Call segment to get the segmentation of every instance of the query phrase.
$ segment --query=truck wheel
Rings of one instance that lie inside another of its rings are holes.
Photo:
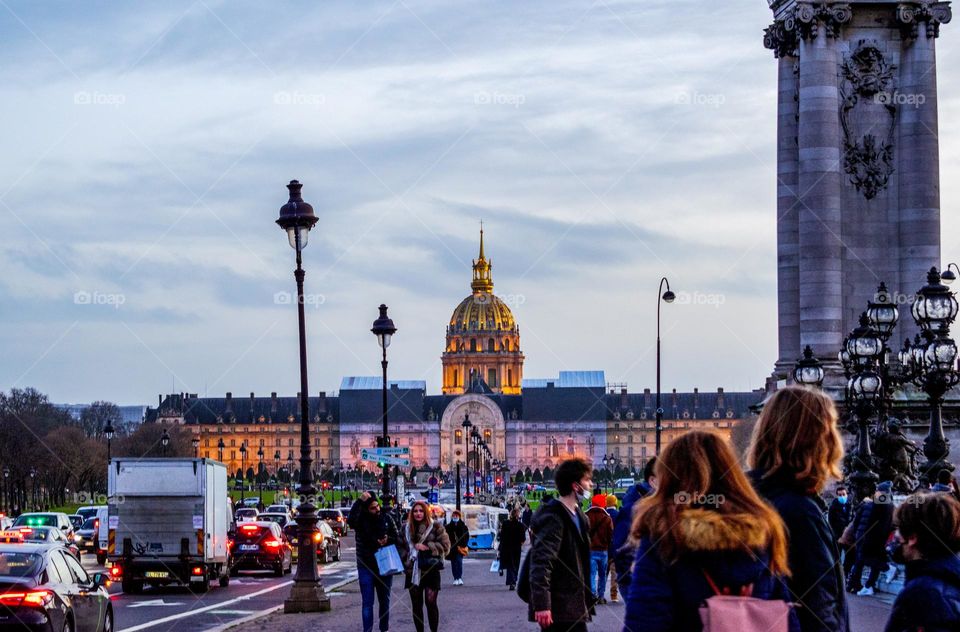
[[[229,586],[230,582],[230,573],[219,576],[219,587],[225,588]]]
[[[121,584],[122,591],[127,594],[138,594],[142,592],[143,588],[143,582],[141,581],[122,579]]]
[[[105,554],[100,554],[98,553],[96,558],[99,565],[104,565],[107,559],[107,555]]]

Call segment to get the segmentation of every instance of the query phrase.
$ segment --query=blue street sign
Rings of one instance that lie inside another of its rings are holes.
[[[435,489],[431,489],[428,494],[428,501],[433,504],[439,503],[439,491]]]

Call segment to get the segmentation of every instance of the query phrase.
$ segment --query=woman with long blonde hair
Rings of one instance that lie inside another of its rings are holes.
[[[707,598],[725,590],[767,600],[788,600],[784,578],[788,575],[786,530],[778,514],[759,497],[739,465],[733,451],[723,438],[710,432],[690,431],[672,440],[658,458],[655,469],[658,485],[655,491],[640,502],[634,516],[631,536],[638,544],[626,606],[624,632],[695,632],[702,629],[698,608]],[[796,615],[784,609],[783,628],[798,629]]]
[[[840,467],[843,456],[843,446],[837,425],[838,415],[833,400],[821,391],[798,386],[792,386],[778,391],[766,401],[753,433],[748,455],[750,475],[758,492],[772,504],[783,519],[788,531],[788,562],[792,572],[788,585],[796,602],[802,630],[806,632],[813,631],[848,632],[849,622],[839,552],[826,516],[827,507],[819,495],[831,480],[842,478]]]

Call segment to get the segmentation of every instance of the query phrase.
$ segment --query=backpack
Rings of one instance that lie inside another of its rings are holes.
[[[782,600],[766,600],[749,596],[752,592],[752,585],[742,587],[739,595],[733,595],[728,587],[722,591],[706,571],[702,571],[714,594],[706,599],[703,606],[698,609],[704,632],[788,632],[789,626],[790,604]]]

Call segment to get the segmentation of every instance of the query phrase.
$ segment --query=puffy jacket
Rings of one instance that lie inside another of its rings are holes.
[[[754,470],[750,475],[759,494],[768,500],[778,512],[786,525],[789,543],[788,562],[792,575],[788,582],[794,601],[801,604],[797,611],[802,632],[849,632],[849,620],[843,576],[837,545],[825,515],[827,506],[817,494],[799,489],[795,481],[785,474],[763,478]]]
[[[885,632],[946,632],[960,629],[960,561],[955,554],[943,558],[909,562],[906,566],[906,580],[903,588],[895,600]]]
[[[593,505],[586,513],[589,522],[590,548],[591,551],[604,552],[608,551],[611,545],[613,530],[613,521],[605,509]]]
[[[889,493],[886,497],[887,502],[875,501],[871,499],[865,500],[858,508],[855,515],[855,539],[858,556],[863,558],[866,562],[879,564],[887,561],[886,544],[893,529],[893,508]]]
[[[356,554],[358,567],[363,566],[379,575],[379,567],[376,562],[376,553],[381,547],[379,540],[386,536],[387,540],[386,545],[398,544],[398,534],[395,522],[382,513],[376,516],[369,513],[368,507],[376,498],[372,497],[365,500],[357,500],[352,506],[347,520],[348,524],[355,532],[355,540]]]
[[[770,572],[767,545],[769,535],[763,523],[755,516],[748,514],[723,515],[709,509],[689,509],[680,513],[678,529],[687,551],[671,565],[663,561],[654,542],[647,538],[641,539],[632,573],[631,589],[626,599],[624,632],[697,632],[702,630],[698,609],[707,598],[715,594],[708,582],[705,572],[720,589],[729,588],[736,595],[743,586],[753,585],[752,596],[760,599],[789,601],[789,592],[784,581]],[[796,612],[791,612],[789,622],[790,632],[799,632],[799,623]]]
[[[398,551],[404,563],[405,568],[408,573],[412,572],[413,558],[411,554],[418,542],[428,547],[427,553],[432,556],[442,558],[447,556],[451,547],[450,539],[442,523],[435,521],[430,524],[429,531],[424,535],[426,528],[424,522],[418,525],[415,533],[410,533],[409,523],[402,527],[400,537],[397,543]]]
[[[619,589],[625,600],[628,594],[631,577],[631,569],[636,548],[629,540],[635,504],[644,497],[653,492],[652,488],[645,480],[630,487],[624,496],[622,505],[614,521],[614,527],[611,545]]]
[[[559,499],[551,499],[537,511],[532,520],[532,547],[528,553],[530,557],[529,568],[530,598],[528,613],[530,622],[534,620],[533,614],[538,611],[551,610],[555,624],[560,628],[570,624],[589,621],[593,598],[590,589],[590,557],[587,518],[579,508],[574,516]]]

